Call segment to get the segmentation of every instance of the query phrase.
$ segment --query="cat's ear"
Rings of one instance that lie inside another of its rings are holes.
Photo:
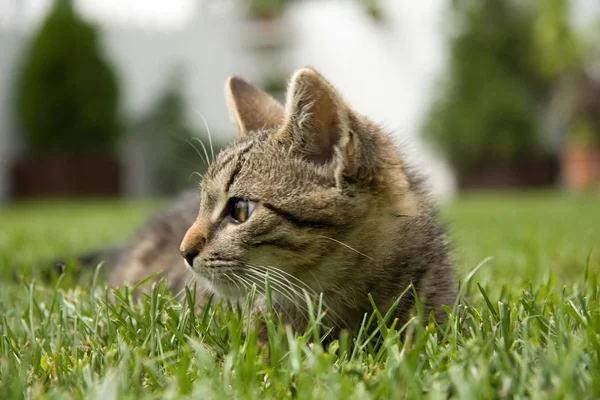
[[[239,77],[234,77],[227,79],[225,91],[231,115],[234,122],[237,128],[237,136],[242,137],[249,134],[250,132],[281,125],[284,119],[284,109],[282,105],[270,95]]]
[[[303,68],[294,74],[289,85],[286,102],[286,119],[283,130],[279,134],[293,140],[295,147],[305,154],[306,158],[318,164],[332,164],[339,173],[350,174],[355,170],[356,166],[357,139],[350,128],[350,109],[335,88],[317,72],[310,68]]]

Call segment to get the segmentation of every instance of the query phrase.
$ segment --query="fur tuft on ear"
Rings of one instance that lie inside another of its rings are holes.
[[[284,109],[282,105],[270,95],[239,77],[234,76],[227,80],[225,91],[231,115],[237,129],[237,134],[239,138],[249,134],[254,131],[281,125],[284,119]]]
[[[288,89],[286,105],[286,116],[284,128],[279,134],[292,139],[298,149],[305,154],[306,158],[318,164],[332,164],[339,174],[350,174],[355,170],[358,147],[357,139],[351,129],[350,117],[352,112],[335,88],[317,72],[310,68],[303,68],[293,75]]]

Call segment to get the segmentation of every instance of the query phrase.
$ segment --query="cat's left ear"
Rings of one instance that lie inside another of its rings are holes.
[[[225,90],[231,115],[237,128],[237,133],[238,137],[246,136],[252,132],[281,125],[284,119],[284,108],[280,103],[267,93],[247,82],[243,79],[239,77],[230,77],[227,82]]]
[[[351,111],[336,89],[316,71],[310,68],[303,68],[294,74],[289,85],[286,102],[286,116],[284,127],[279,134],[284,139],[291,139],[295,147],[301,151],[307,159],[322,165],[328,164],[335,168],[337,175],[352,175],[357,168],[358,146],[356,134],[351,130]]]

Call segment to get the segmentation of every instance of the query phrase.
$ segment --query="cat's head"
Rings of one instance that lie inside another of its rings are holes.
[[[317,291],[323,291],[332,286],[358,279],[368,271],[379,257],[385,257],[388,247],[398,240],[399,223],[421,212],[421,199],[411,186],[402,159],[387,136],[374,124],[352,110],[334,87],[313,69],[305,68],[294,74],[289,85],[285,107],[263,91],[237,77],[229,78],[226,88],[229,105],[237,130],[237,139],[217,155],[203,178],[201,193],[201,205],[197,219],[184,238],[180,250],[193,272],[209,281],[216,292],[225,295],[241,295],[254,283],[261,288],[268,272],[272,283],[297,288],[305,285]]]

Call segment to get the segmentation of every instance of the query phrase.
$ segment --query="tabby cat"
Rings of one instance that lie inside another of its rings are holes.
[[[321,293],[332,326],[353,329],[372,307],[368,298],[370,293],[378,307],[386,311],[412,282],[427,312],[433,311],[438,322],[445,320],[443,305],[452,305],[456,297],[456,286],[446,238],[428,198],[421,177],[409,167],[388,136],[378,126],[350,108],[335,88],[313,69],[304,68],[294,74],[289,84],[285,107],[269,95],[238,77],[231,77],[225,85],[228,101],[238,138],[215,157],[202,180],[201,190],[186,193],[168,210],[143,226],[120,254],[110,273],[109,280],[112,285],[133,284],[155,272],[167,279],[175,292],[180,292],[187,282],[186,269],[192,273],[201,292],[232,298],[244,298],[254,283],[260,292],[268,273],[273,291],[274,308],[294,330],[303,330],[306,319],[303,291]],[[414,309],[414,296],[403,296],[396,309],[396,316],[403,324]],[[261,309],[264,299],[257,302],[257,310]]]

